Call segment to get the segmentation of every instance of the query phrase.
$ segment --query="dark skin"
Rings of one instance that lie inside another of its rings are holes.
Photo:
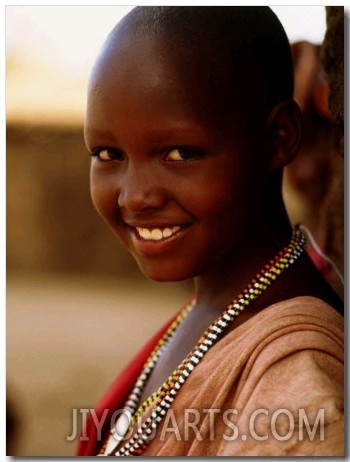
[[[196,306],[180,326],[156,366],[144,392],[145,399],[164,382],[193,347],[207,327],[270,259],[289,242],[292,231],[286,216],[279,187],[267,198],[267,186],[272,176],[292,159],[300,145],[300,116],[298,108],[292,100],[284,101],[271,109],[259,107],[251,108],[250,122],[257,136],[248,141],[243,134],[246,121],[231,92],[225,90],[225,73],[218,77],[216,86],[208,77],[206,48],[190,60],[183,58],[174,45],[163,38],[136,39],[116,33],[110,38],[95,67],[90,84],[85,132],[87,147],[93,154],[91,169],[91,192],[95,207],[117,236],[133,255],[145,274],[156,281],[175,281],[193,278],[195,283]],[[316,296],[337,307],[338,301],[305,254],[300,260],[239,316],[231,328],[235,328],[272,303],[303,295]],[[166,238],[149,239],[149,233],[169,229],[173,235]],[[271,206],[271,200],[276,211],[274,223],[267,219],[266,207]],[[232,104],[227,108],[228,92]],[[250,90],[240,86],[239,93]],[[148,239],[143,236],[147,229]]]

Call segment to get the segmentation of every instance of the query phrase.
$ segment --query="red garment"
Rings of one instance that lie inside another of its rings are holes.
[[[85,427],[82,432],[78,445],[77,452],[77,456],[96,456],[104,438],[110,427],[110,421],[113,414],[116,410],[122,407],[133,387],[141,371],[144,364],[161,338],[174,320],[178,314],[174,317],[163,326],[146,344],[126,366],[95,408],[95,418],[101,421],[105,409],[108,409],[108,413],[104,421],[102,432],[102,441],[97,441],[97,428],[91,415],[88,416]]]
[[[310,247],[312,248],[308,249],[308,254],[314,264],[321,273],[325,279],[328,279],[331,267],[329,263],[326,259],[321,256],[316,250],[315,247]],[[318,245],[322,248],[324,247],[320,245]]]

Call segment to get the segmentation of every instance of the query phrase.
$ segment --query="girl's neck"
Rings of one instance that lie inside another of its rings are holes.
[[[246,233],[235,247],[235,251],[225,259],[225,264],[213,265],[211,271],[195,278],[195,292],[198,305],[215,306],[227,305],[241,290],[245,288],[258,271],[268,263],[289,241],[292,235],[292,230],[284,204],[281,191],[282,186],[282,172],[278,170],[271,173],[264,195],[263,204],[267,204],[262,212],[248,228]]]
[[[237,295],[255,276],[257,272],[267,264],[289,241],[293,231],[288,223],[284,228],[282,233],[280,228],[277,232],[266,224],[256,227],[252,233],[244,236],[240,243],[236,247],[237,250],[225,260],[225,264],[214,265],[211,271],[195,278],[195,292],[198,305],[205,306],[224,306],[232,300],[233,296]],[[255,231],[259,228],[259,234]]]

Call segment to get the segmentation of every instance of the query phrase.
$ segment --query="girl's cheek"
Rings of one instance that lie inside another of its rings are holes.
[[[102,186],[95,182],[91,182],[91,196],[92,202],[96,210],[102,215],[107,214],[109,209],[115,204],[108,189]]]

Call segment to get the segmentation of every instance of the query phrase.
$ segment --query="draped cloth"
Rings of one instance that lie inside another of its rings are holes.
[[[143,455],[148,456],[334,456],[341,456],[343,452],[343,317],[323,301],[310,297],[298,297],[269,306],[231,331],[210,349],[179,391],[173,403]],[[154,408],[155,402],[140,419],[146,419]],[[78,455],[95,455],[91,450]],[[104,404],[110,406],[112,402],[105,399]],[[134,384],[130,374],[130,388]]]

